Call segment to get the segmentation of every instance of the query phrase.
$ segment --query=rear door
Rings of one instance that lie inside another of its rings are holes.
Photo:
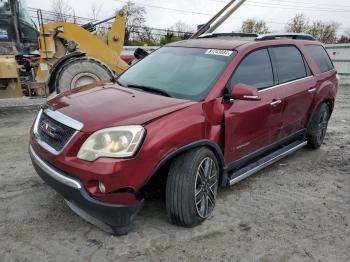
[[[292,45],[269,48],[273,65],[277,72],[278,88],[284,101],[283,112],[283,120],[279,139],[281,139],[289,136],[304,128],[308,115],[309,108],[311,107],[316,90],[317,83],[313,76],[311,76],[310,70],[304,58],[298,48]]]
[[[239,159],[257,150],[274,142],[278,138],[282,122],[282,113],[283,103],[281,98],[275,91],[273,87],[275,85],[274,74],[269,53],[266,48],[256,50],[248,54],[237,67],[233,74],[228,85],[233,88],[235,84],[240,83],[256,87],[259,91],[260,101],[250,101],[236,100],[232,103],[225,104],[225,161],[229,163]]]

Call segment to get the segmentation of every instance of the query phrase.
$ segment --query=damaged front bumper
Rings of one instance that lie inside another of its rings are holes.
[[[51,187],[64,197],[69,207],[76,213],[84,219],[105,231],[117,235],[127,234],[130,230],[133,222],[142,204],[142,201],[135,205],[131,206],[123,204],[114,204],[102,202],[91,197],[82,184],[80,180],[65,173],[49,164],[38,155],[30,145],[29,151],[32,162],[35,169],[41,178]]]

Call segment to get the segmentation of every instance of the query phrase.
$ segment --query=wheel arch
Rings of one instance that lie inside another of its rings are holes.
[[[325,103],[328,106],[330,114],[330,117],[332,113],[334,108],[335,100],[334,98],[328,98],[330,97],[322,99],[318,104],[317,103],[309,118],[307,123],[307,127],[309,126],[315,113],[321,105]]]
[[[330,115],[332,114],[334,107],[334,98],[327,98],[323,100],[323,102],[322,100],[320,104],[324,103],[327,104],[328,108],[329,106]]]
[[[145,183],[140,190],[140,191],[146,186],[147,186],[150,181],[156,177],[163,168],[169,166],[172,161],[178,156],[191,150],[202,147],[206,147],[210,149],[215,155],[219,164],[220,173],[219,180],[220,178],[219,184],[221,184],[221,180],[223,179],[225,170],[225,163],[223,153],[219,145],[212,141],[211,140],[203,139],[204,140],[199,140],[183,146],[170,153],[159,162],[148,179]]]

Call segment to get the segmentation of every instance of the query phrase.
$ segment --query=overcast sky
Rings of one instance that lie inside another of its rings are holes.
[[[303,13],[311,20],[321,20],[325,22],[329,22],[333,21],[341,24],[339,30],[342,33],[350,29],[350,0],[313,0],[309,1],[305,0],[248,0],[220,29],[220,31],[228,31],[239,30],[242,21],[247,18],[257,18],[264,19],[269,27],[271,31],[284,31],[285,25],[296,13]],[[159,28],[168,28],[180,20],[194,27],[198,25],[206,22],[211,18],[211,14],[215,14],[229,1],[227,0],[148,0],[134,0],[133,2],[141,6],[144,6],[147,12],[146,18],[148,26]],[[91,7],[94,2],[102,6],[100,14],[100,19],[110,16],[114,10],[119,8],[125,4],[125,0],[68,0],[69,4],[75,9],[77,15],[87,17],[91,14]],[[51,0],[27,0],[27,6],[35,8],[40,8],[46,10],[51,10]],[[179,11],[163,9],[163,8],[176,9]],[[183,13],[181,10],[188,11]]]

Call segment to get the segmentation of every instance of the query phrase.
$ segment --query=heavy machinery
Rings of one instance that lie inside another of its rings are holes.
[[[37,42],[38,32],[35,27],[35,26],[27,12],[27,9],[23,0],[0,0],[0,98],[6,98],[23,96],[23,91],[27,91],[29,82],[33,81],[33,70],[31,66],[31,61],[36,59],[39,56],[30,54],[37,49]]]
[[[37,83],[46,83],[49,93],[57,92],[57,93],[80,86],[103,80],[108,80],[113,78],[127,69],[130,66],[120,58],[120,54],[123,48],[125,31],[125,15],[123,11],[118,11],[116,15],[99,22],[94,23],[90,23],[80,26],[76,24],[64,22],[56,22],[44,24],[40,22],[39,50],[40,54],[40,62],[36,74],[36,79]],[[115,19],[104,35],[94,32],[97,26],[113,19]],[[39,21],[41,16],[39,11],[38,13]]]

